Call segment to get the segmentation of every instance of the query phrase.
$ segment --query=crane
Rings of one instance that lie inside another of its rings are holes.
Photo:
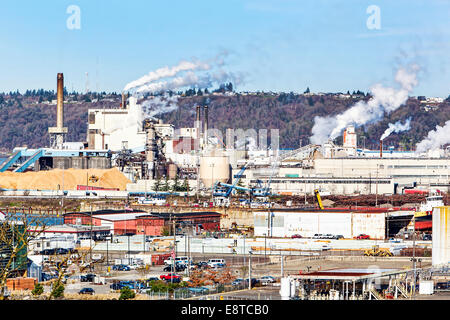
[[[324,209],[321,198],[320,194],[318,189],[315,189],[314,191],[318,204],[320,209],[322,210]]]
[[[251,189],[245,187],[237,186],[238,181],[239,181],[247,167],[251,162],[247,162],[241,169],[235,177],[235,181],[233,184],[229,184],[220,182],[216,182],[213,188],[213,198],[215,206],[224,206],[228,207],[230,204],[229,198],[233,190],[251,191]]]
[[[271,182],[275,174],[277,165],[277,161],[274,161],[272,167],[272,173],[270,177],[267,181],[265,186],[263,186],[263,182],[259,179],[258,178],[256,187],[251,188],[251,193],[252,198],[254,196],[258,201],[252,206],[259,206],[260,204],[264,204],[268,206],[270,206],[269,200],[268,198],[272,193],[270,187]]]

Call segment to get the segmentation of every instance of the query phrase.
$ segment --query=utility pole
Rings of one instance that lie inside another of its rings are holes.
[[[245,266],[246,264],[245,251],[246,253],[245,248],[245,242],[246,236],[244,232],[243,239],[243,248],[244,246],[243,250],[243,254],[244,252],[243,257],[243,265]]]
[[[265,232],[264,237],[264,257],[266,260],[266,254],[267,240],[266,242],[267,238],[267,234]]]
[[[417,277],[416,270],[416,266],[415,247],[415,240],[416,236],[415,227],[415,214],[414,212],[413,219],[413,259],[412,257],[413,264],[413,291],[412,289],[413,295],[415,295],[416,285],[416,275]]]
[[[91,272],[92,270],[92,240],[93,218],[92,207],[92,203],[90,206],[90,216],[91,220],[90,225],[90,261],[89,265]]]
[[[252,252],[253,251],[249,250],[249,276],[248,283],[249,281],[248,287],[249,285],[248,289],[251,290],[251,256]]]

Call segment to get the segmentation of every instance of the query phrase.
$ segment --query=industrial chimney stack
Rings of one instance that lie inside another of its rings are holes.
[[[208,141],[208,132],[207,134],[208,126],[208,107],[206,104],[204,107],[204,124],[202,130],[203,128],[204,138],[204,144],[207,145]]]
[[[49,127],[48,131],[50,136],[50,144],[52,148],[61,149],[63,148],[64,138],[68,131],[68,128],[64,126],[64,80],[63,73],[57,73],[57,102],[56,127]]]
[[[198,104],[196,107],[196,116],[195,127],[197,131],[197,135],[196,136],[198,140],[200,137],[201,124],[200,113],[201,108]]]
[[[380,158],[382,158],[383,154],[383,140],[380,140]]]
[[[123,91],[122,93],[121,100],[121,107],[122,109],[126,109],[127,107],[128,92],[126,95]]]

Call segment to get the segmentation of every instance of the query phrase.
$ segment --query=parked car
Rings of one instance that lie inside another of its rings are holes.
[[[251,287],[253,287],[260,283],[260,281],[259,280],[255,278],[251,278]],[[249,281],[248,279],[248,278],[244,280],[244,282],[247,286]]]
[[[189,258],[186,256],[182,256],[180,257],[176,257],[175,259],[175,263],[178,264],[188,264],[189,262],[192,263],[192,258],[190,261]],[[174,259],[170,258],[165,260],[164,259],[164,264],[167,265],[171,265],[173,260]]]
[[[177,272],[181,272],[185,270],[186,269],[186,265],[181,265],[177,264],[176,266],[175,264],[175,270],[173,270],[171,265],[165,266],[163,269],[163,271],[168,272],[174,271]]]
[[[359,240],[366,239],[370,239],[370,236],[366,234],[361,234],[357,236],[356,239]]]
[[[122,288],[122,284],[121,286],[120,282],[115,282],[111,284],[110,287],[113,290],[120,290]]]
[[[159,278],[155,277],[150,277],[146,280],[149,281],[156,281],[161,280]]]
[[[275,282],[275,278],[271,276],[264,276],[260,278],[259,281],[262,285],[266,285],[270,283],[274,283]]]
[[[181,281],[181,277],[178,275],[174,273],[167,273],[169,274],[161,275],[160,278],[161,280],[170,281],[176,282],[180,282]]]
[[[336,235],[335,234],[334,239],[339,240],[344,238],[344,236],[342,235]]]
[[[131,270],[129,266],[128,265],[120,264],[118,265],[114,265],[112,269],[114,270],[121,271],[129,271]]]
[[[322,239],[323,235],[321,234],[313,234],[315,235],[311,238],[316,239]]]
[[[235,279],[231,284],[234,286],[240,285],[244,283],[244,279],[238,278],[239,279]]]
[[[291,236],[292,239],[297,238],[301,238],[303,237],[299,234],[295,234]]]
[[[208,264],[209,267],[212,268],[216,268],[225,267],[226,265],[226,263],[224,259],[209,259]]]
[[[430,234],[424,234],[423,236],[423,240],[426,241],[431,241],[432,239],[432,235]]]
[[[191,287],[187,289],[190,290],[188,291],[194,294],[207,294],[209,291],[209,289],[205,287]]]
[[[79,292],[79,294],[89,294],[93,295],[95,292],[93,288],[89,288],[89,287],[87,288],[82,288]]]
[[[208,263],[205,261],[201,261],[197,263],[196,264],[198,268],[206,268],[208,267]]]

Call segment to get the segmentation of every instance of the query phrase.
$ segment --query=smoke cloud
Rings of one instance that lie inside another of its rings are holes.
[[[136,80],[131,82],[125,86],[124,91],[128,91],[145,85],[151,82],[164,78],[169,77],[173,77],[179,73],[185,71],[200,69],[201,70],[207,70],[211,68],[209,64],[199,61],[181,61],[178,65],[171,67],[165,66],[167,67],[160,68]]]
[[[418,143],[416,147],[416,152],[419,153],[425,152],[429,150],[436,150],[441,148],[441,146],[450,143],[450,120],[445,122],[444,126],[437,125],[435,130],[430,131],[425,139]]]
[[[380,139],[381,140],[383,140],[391,134],[391,133],[396,132],[396,133],[409,130],[410,128],[411,117],[410,117],[402,124],[400,120],[393,124],[391,123],[389,123],[388,127],[383,134]]]
[[[225,63],[225,59],[228,55],[228,51],[222,51],[212,58],[208,60],[202,61],[195,59],[188,61],[183,60],[176,65],[171,67],[167,66],[153,71],[138,79],[129,83],[124,87],[124,91],[128,91],[133,94],[138,96],[148,93],[155,93],[178,89],[186,87],[197,88],[210,88],[215,84],[220,84],[231,81],[235,84],[242,82],[242,75],[238,75],[224,70]]]
[[[174,96],[170,97],[167,93],[166,95],[152,97],[152,98],[141,103],[142,115],[142,119],[151,118],[155,118],[155,116],[173,111],[179,109],[177,104],[178,100],[178,96]]]
[[[360,101],[342,113],[335,116],[322,117],[316,116],[314,120],[315,123],[312,129],[311,143],[316,144],[321,144],[327,141],[328,139],[333,140],[342,133],[345,128],[352,124],[356,127],[380,121],[386,113],[388,114],[397,109],[407,101],[409,94],[417,84],[417,74],[420,69],[417,64],[413,64],[406,67],[402,67],[397,70],[395,77],[395,81],[400,85],[400,89],[385,87],[380,84],[374,85],[371,89],[372,97],[367,101]]]

